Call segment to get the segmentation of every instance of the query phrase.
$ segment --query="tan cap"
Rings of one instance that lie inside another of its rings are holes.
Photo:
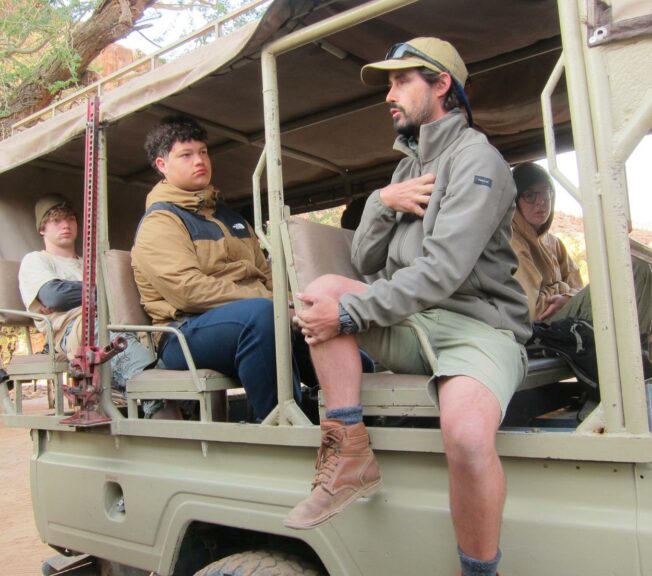
[[[36,228],[40,233],[41,223],[48,212],[54,208],[60,206],[64,206],[71,208],[69,201],[64,197],[58,194],[51,194],[44,196],[38,200],[35,206],[35,214]]]
[[[388,85],[388,71],[420,67],[424,67],[437,72],[448,72],[459,84],[463,88],[468,77],[468,72],[465,65],[456,49],[449,42],[436,38],[421,37],[413,39],[408,42],[394,45],[387,55],[388,59],[366,65],[361,69],[361,77],[363,82],[368,85]]]

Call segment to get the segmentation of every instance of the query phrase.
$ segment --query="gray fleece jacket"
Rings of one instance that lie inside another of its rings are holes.
[[[498,329],[511,330],[519,342],[524,343],[531,333],[526,296],[513,276],[517,266],[517,259],[510,245],[512,216],[514,211],[516,190],[508,165],[484,135],[468,127],[464,115],[456,109],[437,121],[421,126],[418,145],[412,147],[405,137],[397,138],[394,148],[406,154],[393,173],[392,183],[431,173],[437,177],[424,218],[394,211],[381,203],[379,190],[370,195],[353,241],[352,263],[363,274],[373,274],[384,268],[388,279],[376,280],[366,293],[342,295],[341,303],[363,331],[374,325],[383,326],[393,325],[415,313],[432,308],[443,308],[484,322]]]

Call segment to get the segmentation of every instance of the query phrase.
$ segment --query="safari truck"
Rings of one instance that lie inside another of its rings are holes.
[[[272,564],[278,574],[383,575],[453,575],[459,568],[449,511],[447,471],[436,405],[426,394],[426,377],[383,373],[365,375],[361,402],[385,482],[380,495],[358,501],[330,522],[310,531],[285,529],[281,519],[308,493],[320,436],[317,413],[323,409],[314,393],[298,404],[292,395],[288,298],[310,279],[324,272],[350,273],[348,232],[305,220],[303,213],[344,204],[386,184],[398,160],[384,90],[360,83],[360,66],[382,58],[391,45],[418,36],[439,36],[455,44],[468,66],[471,80],[470,101],[475,122],[510,164],[547,157],[552,175],[581,203],[586,241],[599,372],[599,403],[580,423],[577,418],[586,389],[561,358],[531,358],[527,379],[512,401],[496,441],[509,484],[501,538],[503,576],[652,575],[652,440],[631,267],[630,214],[624,161],[652,127],[652,6],[633,0],[558,0],[482,2],[466,0],[274,0],[260,19],[225,36],[211,32],[200,48],[144,58],[128,80],[107,91],[101,83],[21,123],[0,146],[0,256],[2,267],[2,322],[25,326],[32,321],[17,297],[17,261],[42,245],[33,225],[33,204],[43,193],[62,192],[84,216],[83,243],[97,296],[98,346],[108,344],[110,331],[156,332],[140,306],[128,258],[147,193],[158,179],[143,153],[144,134],[164,116],[181,113],[193,116],[207,129],[215,182],[223,200],[236,209],[253,208],[256,232],[272,258],[279,405],[263,423],[248,423],[238,383],[189,363],[189,371],[146,370],[128,382],[124,407],[111,395],[108,363],[96,365],[98,386],[72,408],[63,396],[68,365],[53,352],[13,358],[5,368],[16,386],[0,385],[4,423],[32,430],[31,487],[36,525],[43,540],[63,555],[91,555],[104,574],[253,575]],[[180,421],[143,419],[140,402],[149,399],[190,399],[202,405],[198,418]],[[20,382],[45,377],[54,383],[55,406],[46,416],[23,415]],[[557,154],[572,149],[576,153],[579,186],[557,167]],[[228,390],[229,420],[213,421],[209,407],[212,396]],[[99,422],[84,421],[84,409],[101,415]],[[650,259],[650,248],[637,246],[639,256]]]

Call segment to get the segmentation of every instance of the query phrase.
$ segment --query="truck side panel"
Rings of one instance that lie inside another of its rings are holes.
[[[324,561],[330,574],[402,574],[408,565],[410,574],[450,574],[456,570],[455,541],[448,508],[448,483],[445,459],[441,454],[379,451],[386,488],[373,498],[359,501],[340,517],[313,531],[295,532],[284,528],[280,519],[306,494],[312,474],[314,448],[209,442],[204,455],[200,441],[111,436],[98,433],[41,432],[33,464],[33,500],[42,504],[36,511],[38,526],[45,541],[165,575],[171,573],[178,547],[189,524],[194,521],[229,526],[303,539]],[[636,500],[652,502],[652,491],[636,477],[634,465],[602,463],[506,458],[504,463],[510,489],[505,511],[502,545],[505,556],[503,572],[532,576],[553,574],[641,575],[637,545]],[[651,518],[639,517],[639,529],[649,539]],[[405,542],[402,546],[385,546],[382,542]],[[123,495],[125,512],[118,510]]]

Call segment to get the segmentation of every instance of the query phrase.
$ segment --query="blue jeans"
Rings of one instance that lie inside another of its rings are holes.
[[[179,329],[184,334],[197,368],[212,369],[240,380],[244,388],[257,421],[264,419],[277,404],[277,389],[274,326],[273,305],[271,299],[255,298],[228,303],[191,318],[181,325]],[[186,370],[187,364],[176,336],[170,334],[162,344],[159,354],[166,368],[176,370]],[[300,400],[300,379],[297,364],[293,356],[293,382],[295,399]]]

